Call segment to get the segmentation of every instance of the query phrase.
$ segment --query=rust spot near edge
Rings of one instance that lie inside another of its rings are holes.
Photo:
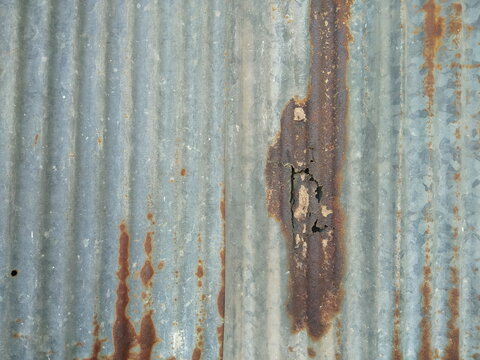
[[[39,138],[39,134],[35,134],[34,139],[34,145],[37,145],[38,143]]]
[[[92,347],[91,353],[91,357],[83,359],[84,360],[98,360],[102,347],[102,343],[106,341],[106,339],[101,339],[99,338],[99,334],[100,326],[97,319],[97,314],[94,315],[93,326],[94,328],[93,333],[94,341]]]
[[[314,358],[316,355],[316,353],[312,348],[308,347],[307,350],[308,355],[310,358]]]
[[[345,126],[348,98],[345,76],[348,57],[347,45],[351,38],[347,25],[352,1],[324,0],[312,0],[310,14],[311,61],[310,68],[310,82],[306,99],[292,98],[284,109],[281,120],[281,131],[269,149],[266,171],[268,209],[270,216],[279,221],[286,239],[289,252],[289,297],[287,309],[292,321],[292,332],[306,330],[312,338],[318,339],[327,332],[335,315],[339,312],[343,295],[341,284],[344,272],[343,225],[343,212],[339,201],[342,165],[344,161]]]
[[[202,278],[204,274],[203,265],[203,264],[202,260],[199,260],[198,262],[196,274],[197,278]]]

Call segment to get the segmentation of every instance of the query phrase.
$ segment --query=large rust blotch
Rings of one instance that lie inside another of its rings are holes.
[[[340,191],[342,163],[344,158],[345,126],[348,97],[345,76],[348,56],[347,47],[350,37],[347,26],[351,1],[312,0],[310,14],[311,59],[309,88],[307,98],[302,100],[294,98],[289,101],[281,116],[281,130],[269,150],[266,171],[268,209],[271,216],[279,220],[287,241],[289,253],[290,293],[288,303],[288,311],[292,319],[292,330],[296,332],[306,328],[311,337],[317,339],[326,333],[335,314],[339,312],[342,299],[341,283],[344,271],[343,232],[343,217],[339,199]]]

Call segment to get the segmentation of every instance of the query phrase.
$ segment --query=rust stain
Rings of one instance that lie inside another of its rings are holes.
[[[92,354],[89,358],[83,359],[86,360],[98,360],[102,347],[102,343],[106,341],[106,339],[100,339],[99,336],[100,324],[98,323],[97,314],[94,315],[93,324],[93,335],[94,341],[92,347],[91,354]]]
[[[224,199],[221,199],[220,202],[220,211],[222,219],[223,220],[225,220],[225,203]]]
[[[148,311],[143,317],[141,321],[140,327],[140,331],[137,338],[138,342],[140,346],[139,360],[150,360],[154,345],[160,340],[156,337],[156,332],[152,317],[152,311]]]
[[[341,284],[344,272],[343,213],[339,200],[342,166],[345,154],[345,127],[348,98],[345,76],[348,57],[347,45],[351,38],[347,24],[352,0],[343,1],[333,0],[312,0],[310,12],[310,27],[311,49],[310,80],[307,97],[303,99],[293,98],[287,103],[281,118],[281,130],[269,150],[265,174],[267,181],[267,200],[269,215],[280,222],[289,250],[289,296],[287,309],[292,321],[292,332],[306,330],[312,338],[318,339],[327,332],[335,315],[339,312],[343,296]]]
[[[223,248],[220,251],[221,263],[222,267],[221,274],[221,288],[218,295],[217,300],[217,306],[219,314],[222,318],[224,318],[225,312],[225,252]]]
[[[148,257],[149,255],[150,257],[152,250],[152,237],[154,233],[155,232],[147,232],[147,233],[144,244],[144,250]]]
[[[460,344],[459,329],[457,326],[457,322],[459,315],[459,303],[458,272],[455,267],[451,267],[451,278],[450,280],[453,286],[449,291],[448,305],[450,309],[450,318],[448,322],[448,335],[447,333],[448,342],[445,351],[444,360],[460,360],[460,351],[459,346]]]
[[[199,259],[197,269],[196,273],[195,273],[198,278],[202,278],[204,274],[203,266],[203,262],[200,260]]]
[[[423,273],[424,278],[421,290],[422,294],[422,310],[423,316],[420,324],[421,330],[421,347],[419,353],[418,360],[432,360],[431,335],[430,312],[431,286],[430,288],[431,270],[429,266],[424,266]]]
[[[186,176],[187,174],[187,172],[185,168],[182,168],[180,172],[181,177],[182,176]]]
[[[292,346],[288,346],[288,350],[289,352],[293,352],[294,350]]]
[[[176,360],[176,357],[174,356],[170,357],[166,360]]]
[[[436,54],[442,43],[442,39],[445,29],[445,23],[443,17],[439,16],[441,10],[441,6],[436,4],[434,0],[428,0],[422,9],[425,13],[424,22],[424,49],[423,53],[425,61],[424,66],[427,70],[424,81],[424,90],[428,100],[427,111],[430,117],[433,116],[433,107],[435,88],[434,84],[435,80],[435,60]]]
[[[151,260],[146,260],[141,270],[140,274],[142,281],[145,286],[149,286],[154,273],[153,267],[150,261]]]
[[[102,144],[103,139],[101,139],[103,138],[99,136],[98,138],[97,136],[97,142],[98,144]]]
[[[147,218],[153,226],[156,223],[154,219],[154,217],[153,213],[149,212],[147,214]]]
[[[308,347],[307,350],[308,355],[310,358],[314,358],[316,355],[316,353],[312,348]]]
[[[39,138],[39,134],[35,134],[34,139],[34,145],[37,145],[38,143]]]
[[[223,247],[220,251],[221,267],[221,287],[217,297],[217,306],[219,314],[222,319],[222,324],[217,327],[217,337],[219,345],[219,360],[223,359],[224,334],[224,325],[223,321],[225,314],[225,250]]]
[[[192,355],[191,359],[194,360],[200,360],[202,355],[202,352],[200,348],[196,347],[193,352]]]
[[[127,284],[127,280],[129,276],[129,249],[130,237],[127,231],[125,224],[121,224],[120,227],[119,250],[118,259],[119,268],[117,272],[117,276],[119,281],[116,289],[117,298],[115,307],[116,317],[113,327],[113,338],[114,352],[112,356],[113,360],[125,360],[130,358],[130,349],[137,344],[136,343],[135,329],[127,314],[127,307],[130,301],[129,294],[129,290]]]
[[[395,295],[394,316],[393,339],[392,360],[402,360],[403,356],[401,351],[400,328],[400,290],[396,288]]]
[[[158,270],[162,270],[163,269],[165,265],[165,261],[163,260],[159,262],[158,267],[157,265]]]
[[[462,4],[458,3],[455,3],[451,5],[454,12],[449,18],[448,29],[449,34],[453,36],[453,41],[454,43],[458,48],[459,44],[459,36],[457,36],[461,33],[463,26],[463,24],[461,16],[462,12]]]
[[[458,182],[459,181],[461,180],[461,174],[459,173],[455,173],[454,176],[454,180]]]

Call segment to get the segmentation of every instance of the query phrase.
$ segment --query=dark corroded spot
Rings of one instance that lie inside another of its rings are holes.
[[[289,252],[290,293],[288,303],[288,311],[292,320],[292,330],[296,332],[305,329],[311,337],[318,339],[328,331],[334,316],[338,313],[342,299],[341,283],[344,272],[343,227],[343,217],[339,199],[345,144],[345,126],[348,98],[345,76],[348,57],[347,46],[351,38],[347,26],[351,1],[312,0],[310,14],[311,59],[308,95],[304,101],[294,98],[289,101],[281,116],[281,131],[270,148],[266,168],[268,210],[270,215],[280,221],[286,239]]]
[[[187,172],[185,168],[182,168],[180,172],[181,176],[186,176]]]
[[[145,286],[149,285],[149,283],[152,278],[154,274],[154,272],[153,267],[150,260],[146,260],[141,270],[140,274],[142,281]]]
[[[310,358],[314,358],[316,355],[316,353],[312,348],[308,347],[307,350],[308,355]]]
[[[392,360],[402,360],[403,356],[401,351],[400,328],[400,291],[398,288],[395,292],[394,316],[393,339]]]

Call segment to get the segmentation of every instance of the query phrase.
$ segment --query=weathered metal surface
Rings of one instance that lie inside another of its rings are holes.
[[[0,271],[0,354],[7,359],[124,359],[475,359],[480,358],[480,232],[479,153],[480,3],[476,0],[304,0],[286,1],[222,0],[178,1],[26,1],[0,0]],[[294,234],[306,240],[306,252],[297,251]],[[324,239],[331,261],[320,255]]]

